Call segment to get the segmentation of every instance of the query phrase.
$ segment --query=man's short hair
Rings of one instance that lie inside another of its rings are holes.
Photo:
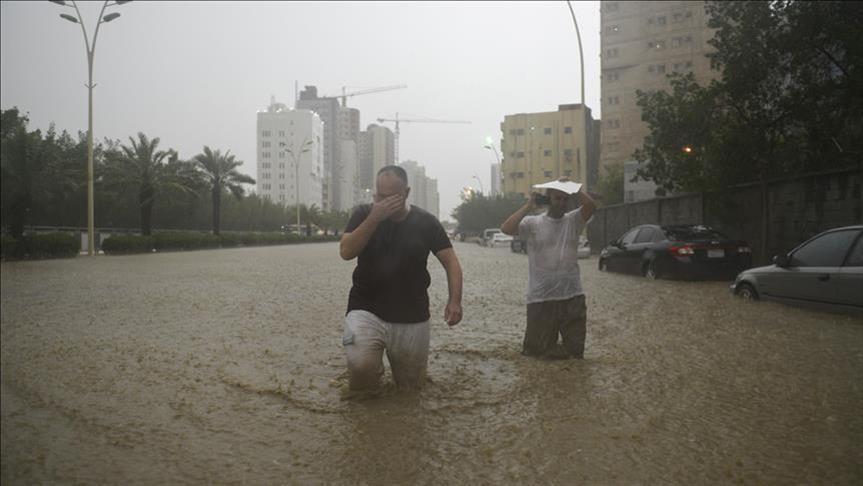
[[[393,174],[403,181],[406,187],[408,184],[408,180],[406,171],[402,167],[395,165],[388,165],[383,167],[378,171],[377,176],[379,176],[385,173],[389,173]]]

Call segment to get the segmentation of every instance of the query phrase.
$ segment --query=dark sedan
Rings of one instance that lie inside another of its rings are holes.
[[[600,253],[599,266],[600,271],[612,271],[644,275],[651,280],[662,277],[695,278],[721,278],[731,280],[741,271],[751,266],[751,249],[745,241],[733,240],[708,227],[699,225],[685,225],[663,226],[647,224],[634,227],[612,242]]]

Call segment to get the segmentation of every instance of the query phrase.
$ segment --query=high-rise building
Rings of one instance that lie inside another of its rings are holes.
[[[708,18],[702,1],[601,1],[601,61],[602,79],[601,83],[602,141],[600,165],[618,164],[632,160],[634,151],[642,146],[645,137],[650,132],[641,118],[641,110],[637,105],[636,90],[647,91],[667,89],[669,85],[665,76],[673,72],[692,72],[699,83],[704,85],[721,74],[710,67],[710,62],[706,55],[711,49],[708,43],[714,32],[707,25]]]
[[[359,185],[361,193],[368,189],[374,192],[375,176],[382,167],[395,164],[394,149],[394,134],[389,128],[375,124],[371,124],[359,135]]]
[[[322,183],[322,192],[323,210],[333,209],[334,197],[332,188],[334,184],[334,168],[339,158],[338,128],[339,112],[340,106],[337,98],[331,97],[319,97],[316,86],[306,86],[300,93],[300,97],[296,102],[296,108],[315,111],[320,117],[324,124],[323,150],[324,170],[324,177]]]
[[[272,99],[266,110],[257,112],[257,172],[258,176],[257,189],[261,196],[285,205],[301,204],[322,206],[322,185],[324,178],[324,163],[323,149],[324,125],[318,114],[310,110],[292,109]]]
[[[408,203],[415,205],[433,214],[438,218],[439,210],[439,196],[437,186],[437,180],[426,177],[425,167],[412,160],[405,160],[399,164],[405,171],[407,175],[410,192],[408,198]]]
[[[490,167],[490,189],[489,196],[494,197],[498,196],[503,194],[501,186],[501,164],[497,163],[492,163]]]
[[[502,135],[501,146],[502,151],[501,176],[504,194],[520,194],[527,198],[533,185],[566,176],[572,180],[586,185],[589,190],[595,187],[598,175],[599,149],[599,121],[593,119],[590,109],[580,104],[567,104],[558,106],[558,111],[506,115],[501,126]]]
[[[334,190],[332,192],[333,208],[339,210],[350,210],[360,197],[360,190],[358,178],[358,166],[359,156],[358,149],[360,118],[360,111],[354,108],[344,107],[339,107],[337,120],[338,152],[333,168],[332,177]]]

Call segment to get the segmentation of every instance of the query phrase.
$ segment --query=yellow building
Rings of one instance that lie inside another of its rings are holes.
[[[590,109],[580,104],[567,104],[558,106],[558,111],[506,115],[501,126],[502,137],[501,142],[502,155],[501,172],[503,194],[520,194],[526,197],[530,194],[532,185],[567,176],[572,180],[586,185],[589,190],[595,187],[598,173],[599,151],[599,121],[593,119]]]
[[[708,43],[714,32],[707,25],[708,18],[703,1],[602,1],[601,6],[601,59],[602,79],[601,83],[602,143],[601,166],[624,163],[633,160],[632,153],[642,146],[644,139],[649,133],[648,127],[641,119],[641,110],[637,105],[636,91],[670,90],[666,76],[672,72],[693,73],[700,84],[706,85],[721,74],[712,69],[707,54],[713,49]]]

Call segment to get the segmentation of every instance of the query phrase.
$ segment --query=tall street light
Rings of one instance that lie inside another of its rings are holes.
[[[299,192],[300,188],[299,173],[299,161],[304,153],[311,151],[312,140],[304,139],[303,143],[301,143],[299,152],[295,153],[292,144],[289,148],[285,148],[285,151],[290,154],[295,166],[295,179],[296,199],[297,229],[298,235],[301,235]],[[280,142],[281,146],[285,146],[284,142]]]
[[[497,181],[498,183],[499,192],[503,193],[503,169],[498,151],[497,151],[495,146],[493,145],[491,137],[486,137],[486,143],[483,147],[493,152],[496,158],[498,166],[500,177],[498,177],[502,180]],[[493,183],[492,191],[494,191],[494,185]]]
[[[570,0],[566,0],[568,5],[576,31],[579,49],[580,66],[581,82],[581,103],[584,107],[585,103],[585,97],[584,92],[585,88],[584,77],[584,70],[583,53],[581,40],[580,36],[580,32],[578,27],[575,14]]]
[[[481,180],[475,173],[472,177],[472,178],[477,180],[479,184],[480,188],[480,194],[486,195],[485,194],[485,193],[482,181]]]
[[[95,86],[93,82],[93,67],[96,43],[100,25],[120,17],[119,13],[104,14],[106,7],[128,3],[130,1],[104,1],[94,33],[92,45],[90,44],[88,35],[83,22],[83,18],[75,1],[71,1],[69,6],[64,0],[51,0],[51,2],[69,8],[74,8],[76,15],[60,14],[62,19],[81,25],[84,38],[88,65],[88,120],[87,153],[88,158],[87,165],[87,214],[88,236],[88,255],[92,256],[94,252],[95,240],[94,235],[95,231],[94,224],[94,179],[93,156],[93,90]]]

